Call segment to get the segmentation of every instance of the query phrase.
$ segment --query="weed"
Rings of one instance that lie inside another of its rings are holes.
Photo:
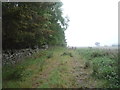
[[[61,54],[61,56],[66,56],[67,55],[71,57],[73,57],[72,53],[68,52],[63,52],[65,53]]]
[[[48,59],[53,57],[53,52],[49,52],[51,53],[48,53],[47,57]]]
[[[8,67],[4,69],[3,70],[3,80],[17,80],[21,79],[22,75],[23,70],[24,72],[24,67],[20,66],[12,67],[13,66],[9,67],[9,70]]]
[[[90,61],[86,61],[84,67],[84,69],[90,68]]]
[[[112,88],[119,87],[120,87],[119,83],[118,74],[118,55],[117,50],[106,50],[90,49],[92,50],[86,49],[79,49],[78,51],[79,55],[82,55],[85,59],[86,60],[86,59],[92,63],[92,67],[93,71],[92,76],[97,78],[101,80],[103,79],[107,81],[109,83],[105,86],[108,87]],[[89,65],[87,61],[86,61],[85,66],[88,66]]]
[[[22,88],[20,87],[30,88],[33,84],[34,80],[37,80],[40,85],[37,87],[42,88],[52,88],[56,87],[56,88],[60,87],[64,87],[64,88],[72,86],[74,87],[75,86],[76,88],[76,82],[72,75],[73,73],[70,74],[71,70],[73,67],[71,66],[74,61],[74,59],[78,59],[79,55],[82,59],[80,60],[85,60],[84,66],[84,69],[89,70],[89,67],[92,72],[93,70],[92,77],[90,77],[102,82],[103,87],[113,88],[117,88],[120,87],[120,84],[118,74],[119,76],[118,67],[118,59],[116,51],[108,50],[89,49],[85,48],[86,49],[79,49],[75,51],[67,51],[65,48],[59,47],[55,48],[51,48],[47,50],[39,52],[40,53],[35,54],[29,58],[27,58],[18,64],[17,64],[14,66],[4,66],[2,72],[3,70],[3,88]],[[76,58],[70,58],[74,56]],[[45,79],[40,79],[43,77]],[[62,52],[62,56],[60,56],[61,54]],[[39,74],[41,73],[42,75]]]

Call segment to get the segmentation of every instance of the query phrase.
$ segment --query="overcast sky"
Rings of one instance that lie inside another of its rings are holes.
[[[68,46],[94,46],[95,42],[100,42],[100,43],[102,46],[105,45],[117,44],[118,42],[118,1],[120,0],[73,0],[61,0],[63,3],[64,4],[62,8],[63,8],[64,15],[68,15],[70,20],[68,29],[65,32],[65,34],[67,41]]]

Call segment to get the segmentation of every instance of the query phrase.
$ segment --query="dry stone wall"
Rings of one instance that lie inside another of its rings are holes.
[[[15,50],[10,50],[2,51],[2,65],[11,64],[15,64],[24,58],[30,56],[35,53],[39,52],[41,49],[29,49],[31,48],[27,49]]]

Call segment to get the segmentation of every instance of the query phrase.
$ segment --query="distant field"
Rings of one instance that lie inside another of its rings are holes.
[[[79,49],[82,48],[90,48],[93,49],[91,48],[96,49],[120,49],[120,47],[109,47],[111,46],[107,47],[101,47],[103,46],[99,47],[75,47]]]

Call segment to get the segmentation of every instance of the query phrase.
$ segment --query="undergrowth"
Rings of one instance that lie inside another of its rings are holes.
[[[48,55],[50,59],[52,56],[51,57],[52,53],[52,50],[49,51],[45,50],[47,51],[42,51],[33,55],[30,57],[25,58],[25,60],[23,60],[20,62],[14,65],[7,65],[3,66],[2,70],[2,74],[3,88],[9,87],[14,88],[19,87],[17,88],[21,87],[20,84],[22,83],[19,83],[25,81],[28,77],[32,77],[33,74],[38,72],[42,71],[43,66],[45,65],[45,61],[48,57]],[[32,82],[31,80],[30,84]]]
[[[36,82],[32,79],[36,77],[36,80],[38,80],[40,84],[38,87],[39,88],[47,88],[52,87],[50,88],[57,87],[68,87],[72,86],[72,83],[76,83],[69,77],[73,77],[69,74],[67,73],[71,67],[70,61],[71,59],[74,60],[74,54],[76,54],[76,53],[67,51],[67,49],[63,48],[54,48],[54,47],[47,50],[41,51],[40,52],[35,54],[30,57],[25,58],[25,60],[23,60],[15,65],[9,65],[3,66],[2,71],[3,84],[3,88],[27,88],[25,87],[30,88],[32,87],[32,83],[34,82]],[[107,88],[120,88],[120,83],[119,76],[118,78],[120,72],[118,72],[119,67],[118,60],[120,56],[117,51],[118,50],[110,50],[92,49],[85,48],[81,49],[76,49],[76,51],[78,55],[79,56],[83,59],[80,60],[85,60],[85,65],[84,69],[91,68],[93,72],[92,72],[91,76],[94,78],[102,81],[105,82],[104,87]],[[43,71],[48,67],[49,67],[48,70],[51,70],[47,78],[41,80],[41,78],[39,81],[39,73],[45,72]],[[70,81],[72,82],[69,82]]]
[[[103,49],[105,50],[99,49],[91,49],[85,48],[83,49],[79,49],[78,51],[79,55],[83,56],[84,59],[88,61],[86,62],[91,62],[91,66],[93,70],[92,76],[95,78],[102,80],[108,81],[107,82],[105,86],[107,88],[120,88],[119,76],[118,67],[119,67],[118,64],[118,50],[111,49],[107,50]]]

